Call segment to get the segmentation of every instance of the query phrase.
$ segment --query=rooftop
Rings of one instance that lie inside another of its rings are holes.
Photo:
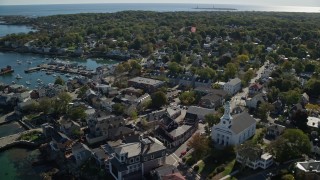
[[[163,83],[163,81],[153,79],[141,77],[136,77],[131,79],[128,81],[139,83],[151,85],[155,85]]]
[[[231,79],[228,83],[228,84],[233,85],[233,86],[239,84],[237,83],[241,83],[241,80],[238,78],[233,78],[235,79]]]
[[[247,113],[249,112],[244,111],[243,113],[237,114],[233,116],[233,123],[230,129],[236,134],[240,133],[241,132],[249,127],[255,123],[256,123],[256,120]]]

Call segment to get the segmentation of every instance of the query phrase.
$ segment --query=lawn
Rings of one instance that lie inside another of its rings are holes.
[[[30,132],[29,132],[25,134],[23,134],[17,139],[22,140],[28,141],[35,142],[39,140],[43,137],[41,132],[37,131],[32,131]]]
[[[234,160],[233,160],[225,166],[225,170],[221,173],[225,176],[231,173],[232,172],[236,161]]]

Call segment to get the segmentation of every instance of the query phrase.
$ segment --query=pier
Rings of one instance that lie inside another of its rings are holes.
[[[46,64],[42,64],[35,67],[33,67],[25,70],[25,73],[30,73],[42,70],[50,71],[55,72],[64,73],[75,74],[84,76],[88,76],[90,77],[97,74],[95,73],[97,72],[93,72],[90,70],[88,70],[80,68],[73,68],[62,66],[52,65]]]

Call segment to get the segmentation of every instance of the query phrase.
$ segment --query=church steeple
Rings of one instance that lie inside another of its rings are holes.
[[[232,124],[232,119],[233,119],[230,113],[231,113],[231,110],[230,103],[228,100],[225,104],[224,109],[224,114],[220,119],[220,123],[225,126],[228,127],[230,127]]]

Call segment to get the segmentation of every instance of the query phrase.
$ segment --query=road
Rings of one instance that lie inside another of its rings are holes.
[[[238,105],[245,106],[246,104],[245,100],[241,99],[242,97],[246,97],[248,96],[249,88],[250,87],[246,87],[242,89],[242,92],[240,92],[235,95],[231,98],[230,105],[231,109],[233,109]],[[253,78],[251,80],[249,85],[255,83],[261,76],[261,75],[263,72],[265,68],[265,67],[268,63],[268,61],[266,61],[263,66],[262,65],[256,73],[256,76]]]

